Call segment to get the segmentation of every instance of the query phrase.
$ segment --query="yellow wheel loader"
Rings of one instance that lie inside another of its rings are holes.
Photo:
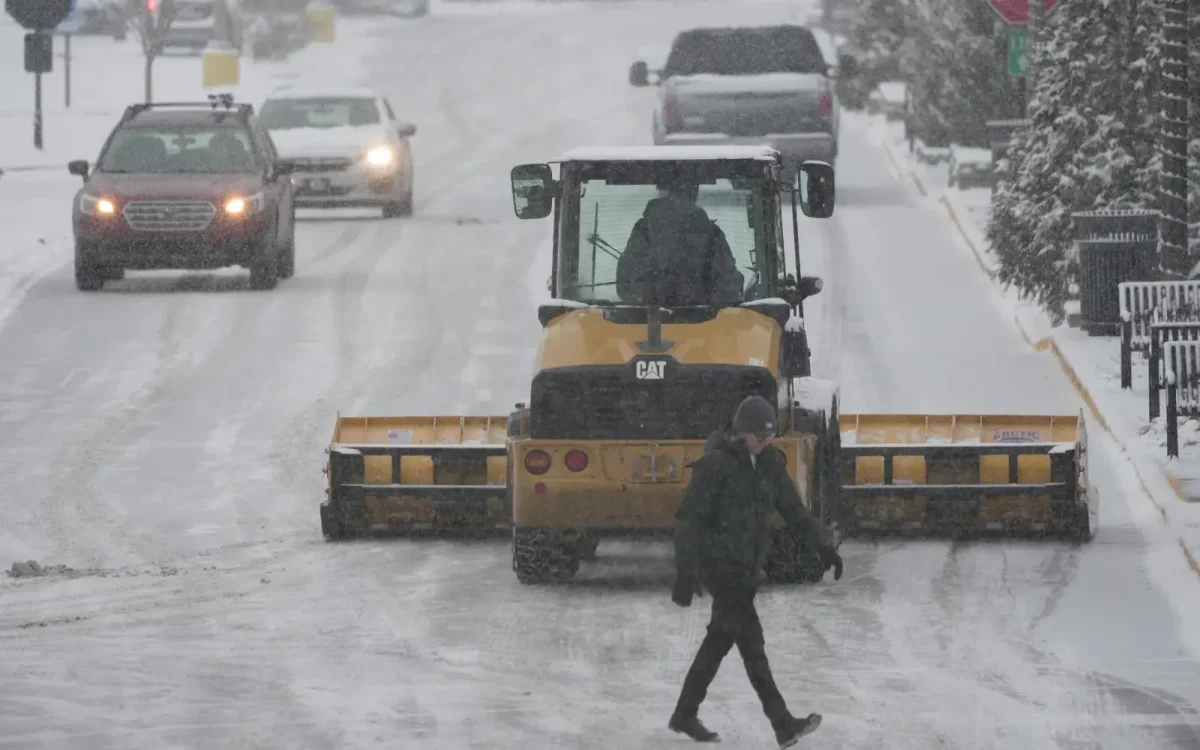
[[[1083,416],[925,415],[841,414],[837,384],[812,377],[802,304],[822,289],[820,278],[800,275],[799,208],[809,218],[832,216],[835,196],[833,168],[822,162],[803,162],[794,181],[784,180],[780,153],[763,146],[662,146],[572,150],[553,163],[520,165],[511,170],[514,210],[519,219],[554,218],[548,301],[537,312],[543,328],[529,399],[507,417],[339,417],[329,452],[329,495],[320,510],[326,536],[446,530],[461,534],[511,532],[513,569],[522,584],[569,580],[603,537],[669,535],[691,468],[712,431],[730,423],[735,407],[746,395],[760,394],[779,406],[777,446],[784,452],[801,498],[837,539],[864,534],[1014,534],[1088,540],[1095,531],[1097,508],[1087,478]],[[714,264],[691,226],[654,235],[650,221],[668,200],[688,200],[719,227],[729,250]],[[823,571],[816,557],[776,519],[776,539],[763,572],[773,582],[819,581]],[[635,258],[640,238],[689,243],[670,268]],[[785,268],[784,197],[790,202],[795,275]]]

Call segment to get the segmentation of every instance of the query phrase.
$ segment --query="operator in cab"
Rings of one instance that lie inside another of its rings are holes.
[[[664,307],[715,305],[719,307],[737,305],[743,301],[744,276],[738,270],[730,247],[722,231],[697,204],[699,184],[677,179],[657,186],[663,194],[649,201],[642,216],[633,227],[624,252],[618,260],[616,277],[618,294],[623,302],[634,305],[657,304]]]

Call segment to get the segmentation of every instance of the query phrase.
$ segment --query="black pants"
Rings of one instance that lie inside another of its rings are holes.
[[[755,589],[722,594],[713,593],[712,614],[706,635],[687,674],[675,711],[675,717],[686,718],[696,716],[723,659],[734,645],[738,647],[747,675],[761,702],[763,710],[773,727],[780,728],[790,717],[790,712],[774,681],[765,651],[764,632],[754,605]]]

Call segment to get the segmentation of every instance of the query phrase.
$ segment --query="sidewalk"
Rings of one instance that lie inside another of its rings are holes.
[[[1162,418],[1149,422],[1146,366],[1135,353],[1133,390],[1120,389],[1119,342],[1115,337],[1093,337],[1068,325],[1052,326],[1047,315],[1034,304],[1020,299],[1016,291],[1003,289],[997,281],[996,287],[1005,309],[1032,348],[1053,353],[1091,411],[1091,420],[1111,435],[1124,452],[1140,485],[1179,538],[1190,565],[1200,576],[1200,423],[1193,419],[1180,426],[1180,458],[1167,460],[1165,445],[1165,426]],[[990,211],[990,188],[960,189],[948,188],[948,166],[919,163],[903,137],[903,125],[853,112],[853,117],[868,123],[873,138],[883,150],[898,179],[908,182],[926,201],[939,204],[944,211],[949,231],[957,232],[963,246],[973,254],[983,273],[993,277],[998,262],[988,248],[985,231]]]
[[[56,36],[54,70],[42,77],[43,117],[43,150],[33,146],[33,124],[35,75],[24,72],[23,30],[0,12],[0,152],[0,168],[8,176],[32,169],[64,169],[71,159],[95,159],[108,134],[128,104],[144,101],[144,61],[139,42],[132,34],[122,43],[104,36],[76,36],[71,39],[71,107],[65,105],[66,82],[63,38]],[[258,105],[275,86],[298,79],[335,86],[354,85],[370,44],[363,41],[381,25],[377,19],[339,19],[334,44],[313,44],[282,61],[240,59],[240,84],[230,88],[204,89],[200,57],[159,57],[153,64],[153,97],[155,101],[206,101],[208,94],[231,92],[239,100]]]

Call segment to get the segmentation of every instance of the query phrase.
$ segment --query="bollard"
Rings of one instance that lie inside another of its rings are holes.
[[[236,86],[239,82],[240,62],[239,51],[226,43],[213,41],[208,44],[202,54],[202,87],[207,88]]]
[[[325,2],[316,2],[305,10],[310,29],[310,41],[314,43],[333,43],[335,39],[336,9]]]

